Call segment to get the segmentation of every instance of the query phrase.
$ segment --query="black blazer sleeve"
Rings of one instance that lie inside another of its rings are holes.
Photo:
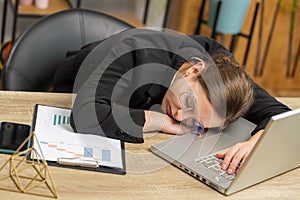
[[[245,117],[248,120],[258,125],[252,133],[252,135],[265,128],[271,117],[277,114],[279,114],[291,110],[287,106],[278,101],[273,97],[270,95],[263,89],[255,83],[253,83],[255,98],[253,105],[251,107]]]
[[[126,103],[122,104],[122,100],[126,95],[124,88],[128,88],[130,84],[132,76],[123,76],[134,64],[134,52],[130,52],[111,63],[103,72],[100,67],[92,74],[90,79],[80,88],[73,106],[71,118],[71,125],[75,131],[83,133],[96,134],[115,139],[119,139],[126,142],[139,143],[143,143],[143,137],[142,128],[145,120],[144,115],[144,111],[141,109],[130,109]],[[130,126],[129,130],[124,129],[124,123],[122,125],[122,119],[125,122],[132,119],[135,126]],[[116,86],[121,79],[122,83],[117,87]]]

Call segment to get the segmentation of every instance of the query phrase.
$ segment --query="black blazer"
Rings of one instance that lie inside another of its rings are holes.
[[[118,139],[128,142],[139,143],[143,142],[143,134],[142,129],[145,122],[144,110],[153,110],[161,112],[160,105],[164,95],[176,72],[185,60],[192,56],[197,56],[205,59],[206,62],[211,62],[210,56],[212,57],[219,54],[230,54],[222,45],[211,39],[201,36],[187,36],[179,34],[160,32],[149,30],[138,29],[123,32],[115,35],[103,41],[96,42],[85,47],[68,58],[59,68],[55,76],[54,83],[54,91],[61,92],[71,91],[75,80],[74,92],[78,93],[72,109],[71,124],[74,130],[78,132],[96,134]],[[252,134],[264,128],[272,116],[289,110],[289,108],[279,102],[260,87],[253,82],[255,91],[255,100],[253,105],[244,117],[250,121],[258,125]]]

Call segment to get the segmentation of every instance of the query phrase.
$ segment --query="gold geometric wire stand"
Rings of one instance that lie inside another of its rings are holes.
[[[3,190],[12,191],[16,192],[36,195],[40,196],[56,198],[58,197],[55,186],[46,161],[42,153],[41,149],[34,132],[32,132],[13,154],[4,164],[0,169],[0,189]],[[35,139],[35,143],[38,144],[39,151],[32,147],[25,150],[21,152],[19,152],[22,147],[28,142],[33,139]],[[27,159],[31,154],[32,156],[30,160]]]

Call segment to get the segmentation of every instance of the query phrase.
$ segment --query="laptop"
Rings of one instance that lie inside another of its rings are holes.
[[[299,154],[300,150],[300,136],[299,132],[300,128],[300,109],[296,109],[272,117],[267,126],[264,133],[260,138],[239,170],[237,174],[229,175],[221,169],[222,160],[215,157],[216,153],[225,149],[236,143],[248,140],[252,131],[255,127],[255,125],[246,120],[241,118],[230,124],[228,128],[223,133],[210,131],[205,134],[200,135],[188,134],[177,136],[171,139],[154,144],[150,147],[152,152],[181,169],[195,178],[223,194],[229,195],[258,183],[288,171],[300,166],[300,158]]]

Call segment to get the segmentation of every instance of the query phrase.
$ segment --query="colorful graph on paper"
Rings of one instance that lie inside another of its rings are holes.
[[[70,117],[71,111],[67,109],[63,109],[59,108],[39,105],[36,120],[35,132],[40,147],[46,160],[52,161],[56,161],[60,158],[81,158],[85,160],[95,160],[99,161],[100,165],[121,168],[123,168],[121,146],[121,141],[95,135],[87,134],[74,133],[70,125]]]
[[[53,117],[53,124],[54,126],[64,124],[70,124],[70,116],[63,116],[58,114],[54,114]]]
[[[48,149],[54,153],[59,155],[59,157],[66,158],[73,158],[71,157],[81,158],[85,160],[93,160],[110,162],[111,160],[111,150],[109,149],[103,149],[99,146],[92,147],[88,147],[76,144],[77,145],[71,144],[67,144],[63,142],[58,143],[54,142],[39,141],[40,144],[42,149]],[[95,156],[97,155],[98,157]]]

